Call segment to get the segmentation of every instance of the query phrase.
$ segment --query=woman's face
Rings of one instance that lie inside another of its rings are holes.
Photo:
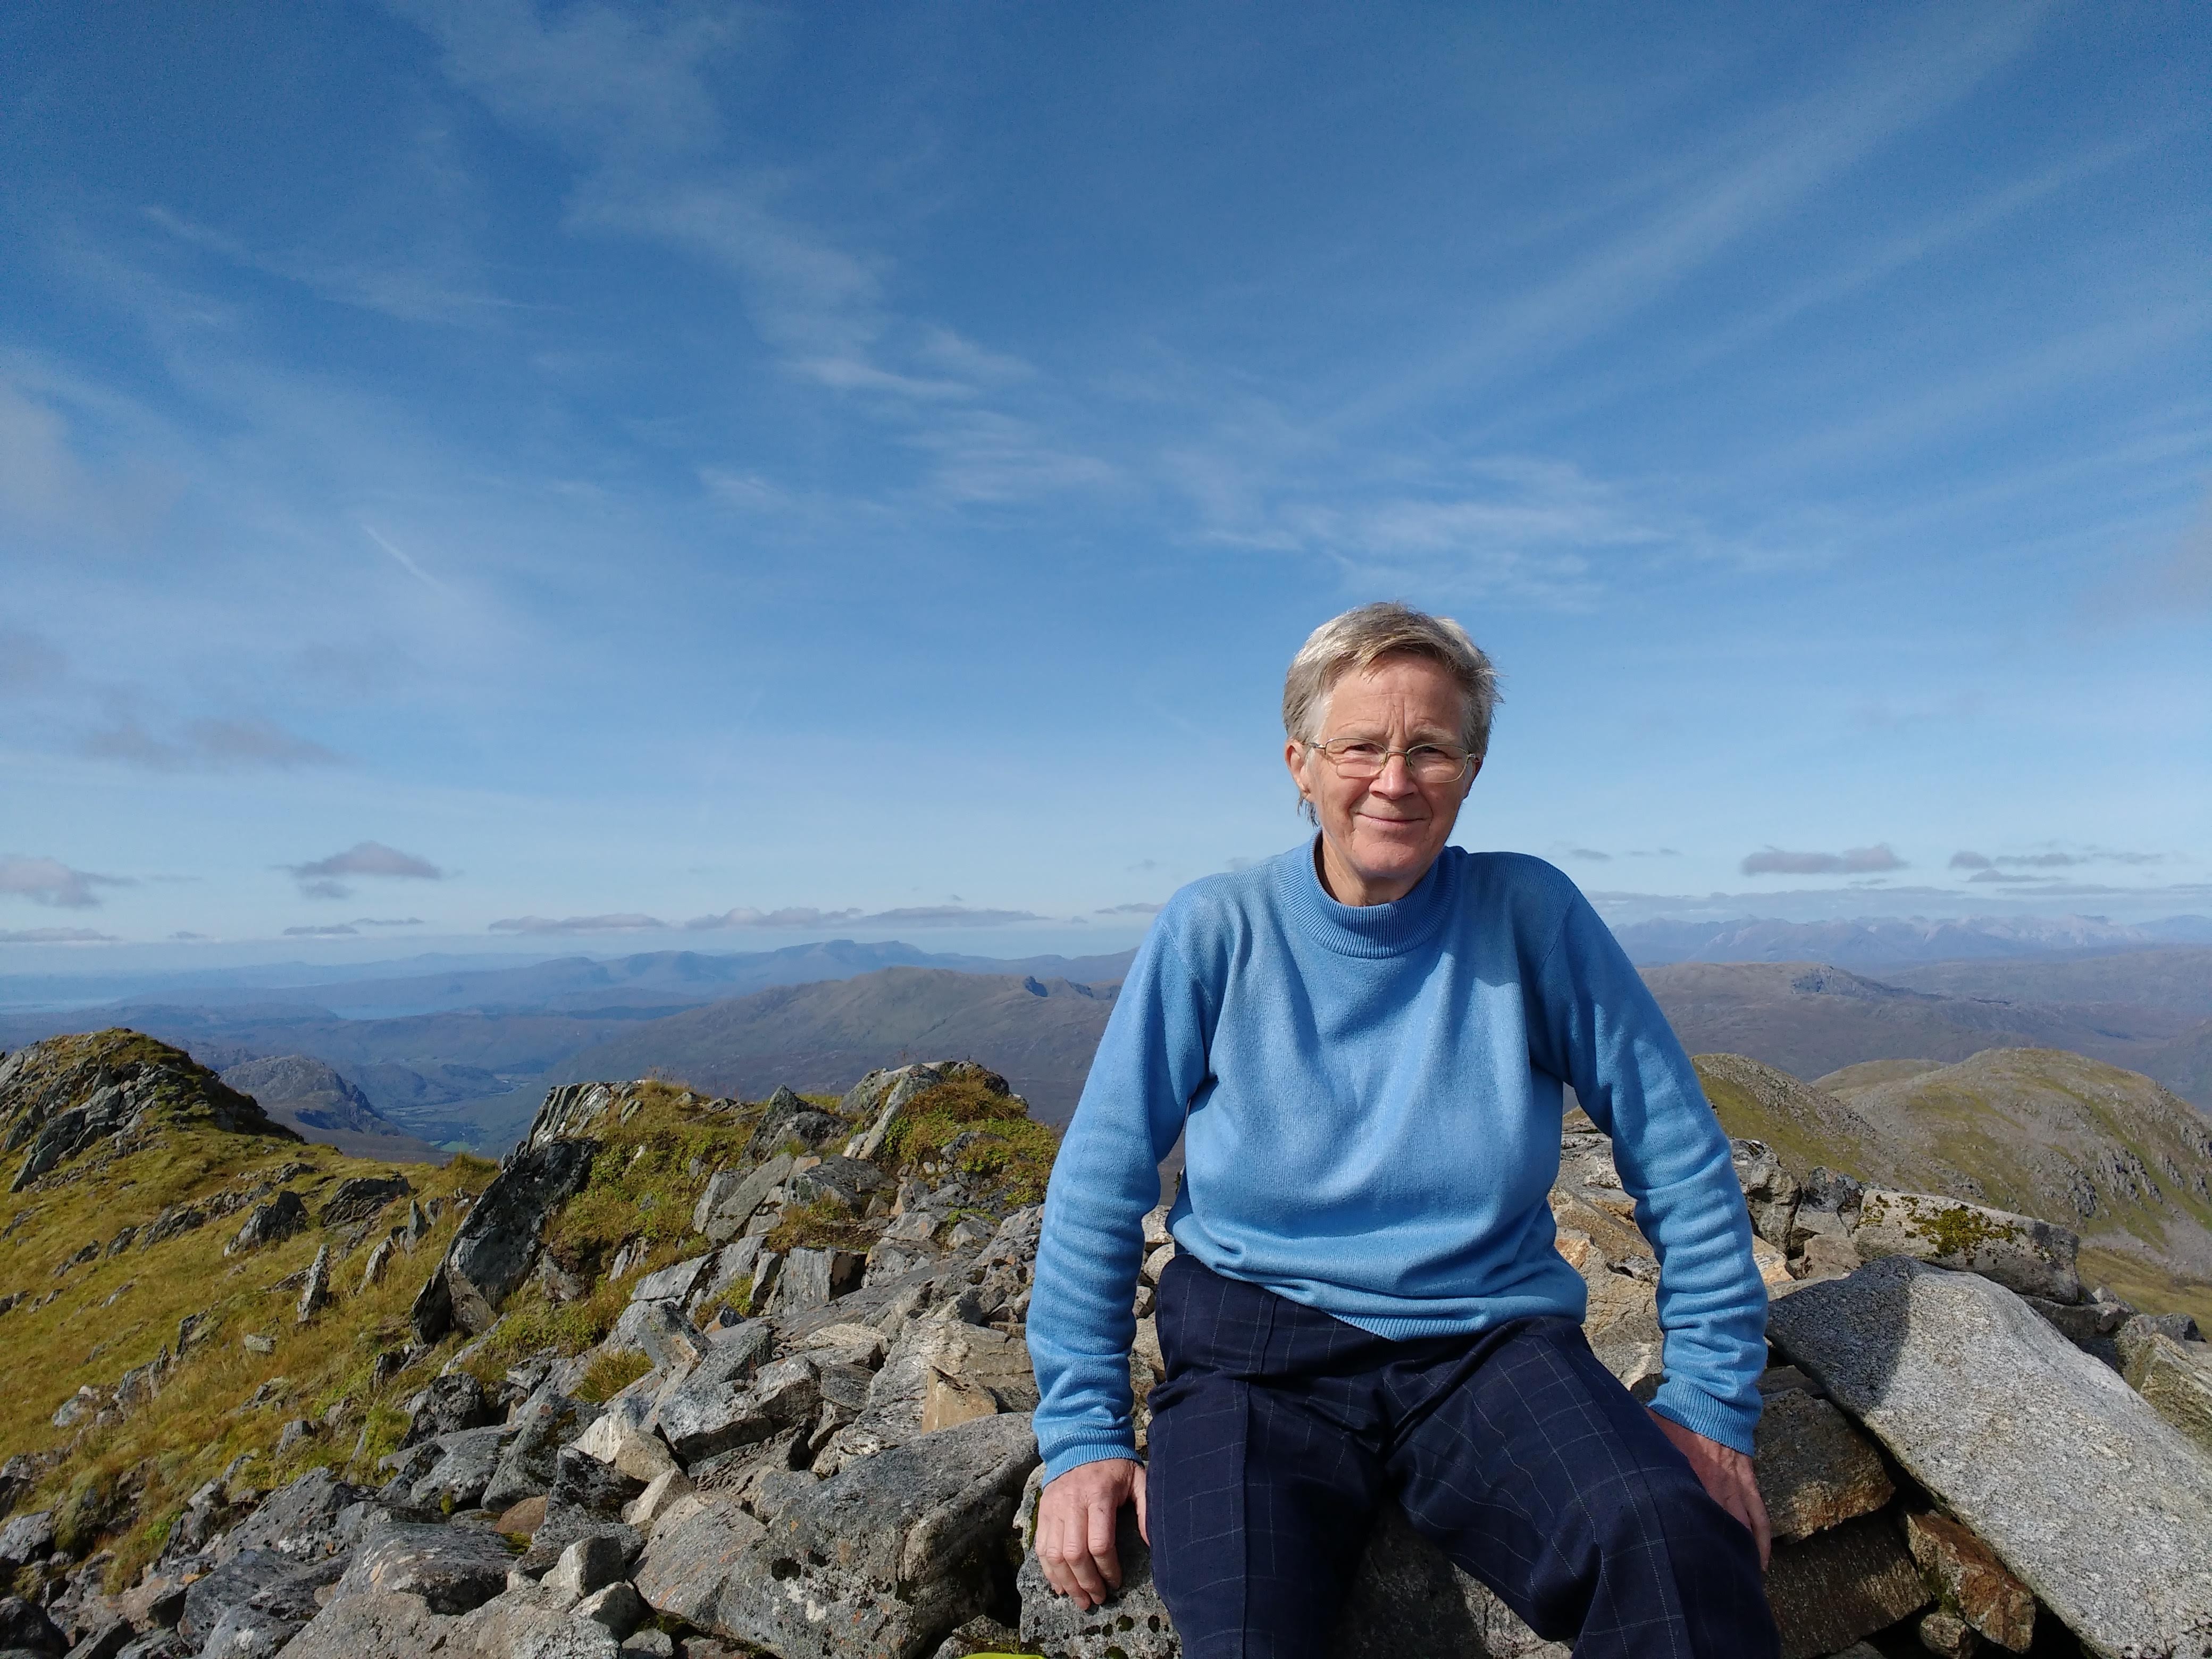
[[[1465,777],[1446,783],[1423,783],[1410,774],[1402,755],[1392,755],[1377,777],[1357,781],[1344,778],[1328,755],[1295,740],[1286,743],[1285,761],[1304,797],[1316,808],[1322,836],[1321,875],[1332,896],[1345,904],[1363,905],[1393,902],[1412,890],[1442,851],[1480,763],[1474,763]],[[1329,694],[1317,741],[1356,738],[1396,750],[1426,743],[1462,750],[1461,690],[1442,665],[1424,657],[1395,657],[1341,676]]]

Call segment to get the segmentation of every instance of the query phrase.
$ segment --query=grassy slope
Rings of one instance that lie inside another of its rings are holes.
[[[314,1228],[286,1242],[228,1260],[222,1254],[247,1209],[160,1243],[80,1265],[56,1281],[52,1271],[85,1243],[150,1219],[162,1208],[305,1164],[278,1188],[301,1193],[313,1218],[328,1188],[350,1176],[391,1171],[322,1147],[186,1126],[117,1158],[94,1151],[0,1208],[0,1225],[31,1212],[0,1246],[0,1290],[64,1288],[48,1305],[0,1316],[0,1456],[54,1449],[68,1454],[23,1508],[67,1507],[73,1494],[118,1485],[133,1498],[112,1530],[111,1587],[133,1582],[188,1496],[246,1452],[255,1455],[239,1479],[266,1491],[320,1465],[369,1484],[405,1424],[399,1406],[460,1349],[458,1333],[376,1390],[370,1386],[376,1357],[409,1344],[408,1307],[459,1224],[456,1194],[480,1194],[495,1166],[464,1157],[441,1169],[405,1168],[418,1200],[441,1199],[442,1212],[428,1237],[372,1288],[361,1284],[366,1256],[405,1213],[405,1200],[386,1210],[349,1249],[349,1232]],[[556,1306],[533,1279],[509,1302],[502,1324],[464,1363],[489,1382],[514,1359],[550,1346],[574,1354],[597,1342],[620,1314],[636,1275],[705,1248],[689,1219],[709,1173],[738,1162],[762,1111],[658,1080],[626,1087],[621,1106],[592,1127],[602,1147],[586,1188],[553,1218],[548,1251],[573,1267],[598,1273],[623,1243],[642,1239],[648,1251],[622,1282],[600,1284],[585,1301]],[[1012,1202],[1040,1193],[1057,1143],[1042,1125],[994,1122],[993,1103],[950,1087],[916,1098],[912,1124],[885,1162],[892,1171],[931,1157],[961,1127],[1002,1129],[1006,1140],[971,1146],[963,1162],[1003,1176]],[[219,1327],[172,1370],[154,1398],[112,1425],[56,1429],[50,1416],[82,1383],[106,1389],[173,1341],[179,1319],[206,1310]],[[296,1322],[297,1292],[268,1288],[307,1264],[325,1242],[331,1245],[333,1304],[303,1326]],[[335,1419],[279,1459],[273,1449],[286,1421],[322,1422]],[[257,1355],[240,1340],[249,1331],[272,1338],[274,1352]],[[598,1378],[603,1395],[629,1378],[619,1372]],[[273,1397],[256,1409],[246,1403],[264,1388]]]
[[[1716,1111],[1729,1134],[1765,1139],[1801,1176],[1817,1163],[1872,1182],[1959,1195],[2058,1221],[2084,1234],[2084,1272],[2145,1308],[2212,1312],[2212,1273],[2203,1264],[2212,1246],[2212,1202],[2196,1193],[2189,1177],[2212,1166],[2191,1138],[2209,1127],[2202,1115],[2146,1079],[2072,1054],[1998,1048],[1959,1063],[1867,1085],[1843,1099],[1741,1055],[1701,1054],[1695,1061]],[[2160,1195],[2131,1194],[2101,1158],[2131,1152],[2151,1175]],[[2098,1212],[2085,1220],[2069,1198],[2069,1182],[2086,1178],[2097,1191]]]

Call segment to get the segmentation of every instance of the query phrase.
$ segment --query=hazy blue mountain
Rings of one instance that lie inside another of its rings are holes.
[[[220,1077],[231,1087],[252,1097],[269,1115],[293,1128],[307,1139],[330,1145],[354,1156],[405,1162],[439,1161],[444,1156],[434,1145],[411,1134],[377,1112],[362,1090],[325,1062],[306,1055],[293,1054],[247,1060],[224,1069]]]
[[[1613,929],[1632,961],[1642,966],[1681,962],[1815,962],[1864,971],[1919,963],[2049,958],[2063,955],[2153,950],[2179,943],[2212,943],[2212,920],[2184,916],[2140,927],[2112,924],[2095,918],[1869,919],[1806,922],[1745,917],[1719,922],[1663,921],[1627,924]]]
[[[1113,989],[1065,980],[899,967],[848,980],[778,988],[637,1025],[568,1058],[552,1073],[552,1082],[640,1076],[653,1069],[717,1093],[757,1097],[782,1083],[805,1091],[843,1090],[874,1066],[928,1060],[974,1057],[1004,1074],[1043,1121],[1063,1124],[1071,1115],[1113,1002]]]

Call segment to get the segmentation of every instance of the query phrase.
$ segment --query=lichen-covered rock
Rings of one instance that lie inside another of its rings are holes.
[[[2202,1342],[2182,1342],[2160,1332],[2152,1332],[2130,1345],[2124,1373],[2125,1380],[2166,1419],[2209,1454],[2212,1454],[2212,1347]]]
[[[1027,1416],[1001,1415],[960,1425],[862,1461],[791,1502],[732,1571],[716,1602],[714,1629],[792,1659],[855,1659],[863,1655],[911,1659],[927,1653],[953,1627],[986,1609],[1008,1525],[1037,1453]]]
[[[680,1509],[672,1508],[653,1528],[633,1578],[641,1593],[653,1610],[702,1628],[711,1626],[721,1589],[744,1554],[765,1535],[762,1523],[741,1507],[734,1492],[700,1492]]]
[[[659,1431],[678,1459],[686,1464],[763,1441],[781,1431],[811,1421],[820,1401],[819,1368],[805,1356],[794,1356],[768,1366],[740,1386],[733,1379],[750,1367],[732,1368],[726,1376],[693,1378],[659,1402],[656,1413]],[[750,1349],[738,1357],[750,1361]]]
[[[398,1444],[404,1449],[463,1430],[484,1427],[494,1423],[498,1414],[478,1380],[464,1370],[434,1378],[406,1403],[410,1420]]]
[[[716,1172],[709,1180],[692,1216],[694,1230],[705,1235],[712,1244],[723,1245],[738,1236],[771,1192],[790,1174],[795,1160],[784,1153],[747,1171],[734,1170]]]
[[[525,1499],[546,1494],[553,1484],[557,1455],[562,1447],[575,1441],[599,1413],[599,1408],[573,1401],[548,1384],[540,1388],[511,1414],[508,1425],[514,1432],[480,1500],[488,1510],[502,1510]]]
[[[1903,1256],[1940,1267],[1977,1273],[2020,1293],[2071,1304],[2081,1299],[2077,1266],[2078,1237],[2069,1230],[2032,1218],[1942,1196],[1870,1188],[1864,1191],[1850,1243],[1862,1261]]]
[[[418,1659],[439,1650],[454,1620],[434,1611],[422,1596],[409,1593],[365,1590],[335,1597],[283,1650],[283,1659]]]
[[[2075,1347],[2011,1292],[1986,1279],[1896,1258],[1871,1263],[1847,1278],[1806,1286],[1770,1307],[1769,1339],[1866,1429],[2092,1650],[2102,1654],[2182,1652],[2212,1630],[2212,1463],[2109,1369]]]

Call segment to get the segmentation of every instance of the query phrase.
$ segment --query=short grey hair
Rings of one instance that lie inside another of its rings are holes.
[[[1495,707],[1499,699],[1494,666],[1456,621],[1419,611],[1399,602],[1385,601],[1360,605],[1325,622],[1310,634],[1288,667],[1284,690],[1283,715],[1285,733],[1295,742],[1310,743],[1317,737],[1329,697],[1337,681],[1348,672],[1363,671],[1389,657],[1420,657],[1437,662],[1450,674],[1462,693],[1462,743],[1478,760],[1486,754]]]

